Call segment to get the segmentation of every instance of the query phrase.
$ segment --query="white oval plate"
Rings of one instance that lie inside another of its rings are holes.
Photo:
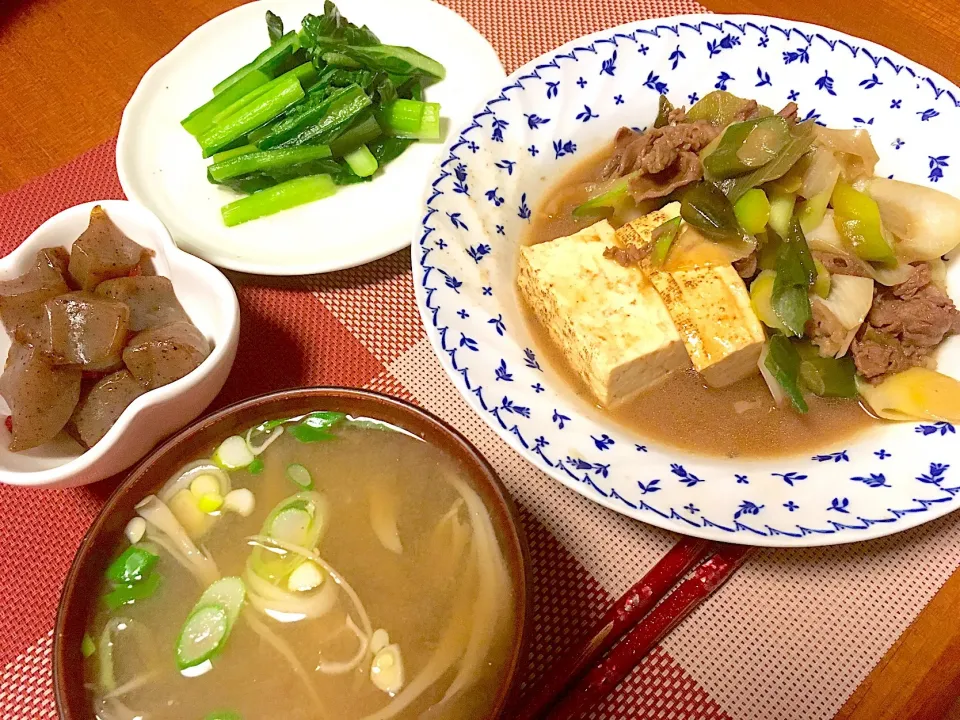
[[[706,457],[649,442],[592,412],[537,357],[536,347],[522,320],[515,288],[516,257],[533,208],[556,178],[608,142],[620,125],[645,126],[654,120],[661,91],[681,106],[719,87],[775,107],[796,99],[803,115],[836,127],[868,126],[882,160],[877,171],[960,195],[960,90],[946,79],[876,44],[813,25],[756,16],[697,15],[639,22],[607,30],[573,41],[517,70],[460,129],[428,190],[421,234],[413,253],[414,282],[423,319],[438,356],[464,399],[517,451],[543,471],[592,500],[630,516],[670,530],[724,541],[773,546],[810,546],[857,541],[893,533],[938,517],[956,508],[960,491],[960,458],[955,427],[947,423],[887,424],[812,454],[767,460],[730,460]],[[941,371],[960,372],[960,340],[953,338],[939,354]],[[960,299],[960,269],[949,271],[950,295]]]
[[[213,86],[268,46],[264,14],[269,9],[281,16],[287,29],[299,29],[304,14],[323,12],[319,0],[263,0],[236,7],[198,28],[146,73],[124,111],[117,146],[117,169],[125,195],[151,209],[165,224],[180,247],[221,267],[267,275],[295,275],[333,271],[366,263],[406,247],[419,219],[420,189],[444,144],[416,143],[372,182],[341,188],[334,197],[231,228],[224,227],[219,208],[240,195],[206,182],[206,165],[195,139],[180,126],[180,120],[211,97]],[[442,116],[455,128],[467,119],[480,93],[502,81],[505,71],[490,44],[459,15],[431,0],[342,0],[337,6],[351,22],[368,25],[386,43],[411,46],[438,60],[446,67],[447,78],[427,89],[427,100],[441,103]]]

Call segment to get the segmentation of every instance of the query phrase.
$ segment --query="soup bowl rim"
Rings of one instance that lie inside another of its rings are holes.
[[[85,533],[75,553],[61,590],[55,622],[52,653],[53,688],[58,717],[62,720],[85,720],[93,717],[88,706],[88,696],[82,687],[84,674],[68,664],[68,646],[72,643],[79,647],[85,629],[77,623],[71,623],[69,610],[90,603],[90,598],[77,595],[75,590],[84,573],[93,571],[100,561],[96,555],[106,523],[121,500],[134,491],[155,464],[185,441],[206,429],[224,423],[238,413],[287,401],[302,400],[367,402],[391,408],[408,419],[416,419],[430,429],[436,445],[446,453],[456,447],[460,451],[457,455],[472,467],[471,478],[482,476],[487,492],[480,493],[502,542],[511,547],[502,547],[513,589],[515,639],[512,644],[509,660],[491,718],[498,717],[518,692],[520,667],[526,658],[532,614],[529,547],[516,505],[491,464],[470,441],[448,423],[432,413],[405,401],[373,391],[335,386],[318,386],[269,392],[236,402],[194,421],[148,454],[111,493]],[[150,488],[141,488],[145,496]],[[395,422],[400,427],[406,429],[402,422]]]

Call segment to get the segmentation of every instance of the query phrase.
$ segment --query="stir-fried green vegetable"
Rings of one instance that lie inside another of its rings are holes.
[[[658,128],[666,126],[669,122],[669,115],[675,108],[666,96],[661,94],[659,98],[658,107],[658,113],[654,123],[654,127]]]
[[[371,30],[348,23],[330,0],[325,1],[323,15],[305,15],[301,30],[284,32],[281,18],[268,11],[266,21],[270,46],[253,60],[216,85],[213,98],[184,118],[183,127],[197,138],[204,157],[215,156],[207,179],[251,196],[222,208],[225,225],[235,225],[331,195],[335,186],[369,181],[414,142],[441,139],[440,105],[424,101],[424,88],[445,77],[443,65],[409,47],[383,45]],[[304,154],[263,156],[262,151],[327,145],[330,153],[304,149]]]
[[[709,122],[717,127],[725,127],[735,120],[740,111],[747,105],[749,101],[738,97],[726,91],[716,90],[707,94],[693,105],[687,113],[687,119],[691,121],[703,120]]]
[[[730,201],[713,183],[702,182],[694,185],[684,194],[680,212],[682,219],[710,239],[719,241],[740,238],[743,234]]]
[[[776,332],[767,342],[767,353],[763,362],[765,367],[784,391],[796,410],[805,414],[809,408],[804,398],[800,385],[800,376],[801,358],[795,346],[788,338]]]
[[[743,175],[722,181],[719,186],[733,204],[749,190],[784,176],[800,159],[809,149],[815,139],[814,124],[808,121],[799,124],[791,128],[789,138],[782,148],[773,159],[762,166]]]
[[[790,140],[790,129],[785,119],[776,115],[754,120],[732,124],[727,128],[715,149],[703,159],[705,174],[710,180],[721,180],[739,176],[773,161]]]
[[[853,359],[848,356],[842,358],[822,357],[814,346],[807,343],[796,343],[795,346],[801,359],[799,371],[803,385],[817,395],[823,397],[832,397],[853,398],[857,396],[856,378],[856,369]]]
[[[772,289],[771,304],[776,315],[787,329],[788,334],[799,337],[804,334],[806,324],[812,317],[809,295],[809,288],[816,279],[816,267],[798,222],[794,219],[789,228],[790,232],[787,237],[781,239],[777,255],[776,268],[776,278]]]

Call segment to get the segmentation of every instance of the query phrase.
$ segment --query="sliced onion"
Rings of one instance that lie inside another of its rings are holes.
[[[314,686],[312,678],[302,665],[289,645],[278,636],[252,613],[245,610],[242,616],[256,634],[275,649],[288,664],[307,691],[316,710],[322,720],[330,716],[318,694]]]
[[[333,661],[321,659],[316,667],[318,671],[328,675],[338,675],[345,674],[357,668],[367,655],[370,641],[370,635],[365,635],[361,629],[357,626],[350,615],[348,614],[345,621],[346,629],[356,636],[359,641],[358,648],[354,656],[345,661]]]
[[[779,383],[770,371],[766,368],[766,360],[769,353],[769,343],[764,343],[758,362],[758,367],[763,378],[777,406],[782,407],[786,398],[785,392]]]
[[[216,478],[220,486],[220,493],[224,498],[231,490],[231,482],[228,474],[209,460],[198,460],[184,466],[170,478],[157,495],[162,502],[169,503],[170,499],[181,490],[189,489],[192,481],[201,475],[210,475]]]
[[[252,606],[262,613],[269,615],[273,612],[302,616],[299,619],[316,619],[329,613],[337,603],[337,584],[327,577],[315,592],[303,593],[287,592],[255,573],[248,559],[247,567],[244,577],[248,590],[247,596]]]
[[[943,292],[947,294],[947,267],[945,262],[940,258],[936,258],[927,262],[930,267],[931,277],[931,283]]]
[[[898,264],[892,267],[876,266],[870,264],[870,274],[877,283],[889,287],[901,284],[910,278],[913,272],[912,266],[904,262],[898,262]]]
[[[246,433],[245,440],[248,448],[255,457],[263,452],[283,434],[284,430],[284,426],[280,425],[266,433],[261,433],[267,436],[259,444],[253,441],[261,439],[258,437],[254,439],[253,434],[257,428],[252,428]]]
[[[756,250],[757,244],[753,238],[734,239],[722,241],[711,241],[687,223],[683,223],[681,231],[672,246],[664,269],[670,271],[684,270],[710,266],[729,265],[750,255]]]
[[[838,358],[846,354],[854,337],[864,321],[872,306],[874,282],[871,278],[834,274],[831,278],[831,288],[827,298],[814,297],[813,302],[835,317],[841,326],[848,331],[840,349],[834,356]]]
[[[510,580],[489,512],[478,494],[461,479],[451,474],[447,478],[464,500],[470,517],[474,536],[473,548],[478,570],[478,586],[472,614],[473,625],[468,643],[457,675],[446,691],[439,705],[450,701],[477,680],[477,675],[489,652],[497,626],[505,616]]]
[[[896,247],[898,254],[908,262],[932,260],[943,256],[960,246],[960,200],[946,193],[927,187],[885,178],[873,178],[865,190],[877,202],[883,223],[898,239]]]
[[[836,227],[833,210],[827,210],[821,223],[813,230],[805,235],[811,250],[841,255],[849,260],[859,273],[869,276],[881,285],[892,286],[902,283],[910,277],[913,269],[906,262],[900,261],[894,267],[887,267],[880,265],[874,265],[858,258],[840,234]]]
[[[376,536],[384,548],[398,555],[402,554],[403,550],[397,526],[397,497],[381,482],[371,482],[368,486],[368,494],[371,525]]]
[[[872,176],[879,158],[868,132],[862,129],[849,129],[843,130],[823,127],[818,125],[815,129],[816,137],[815,143],[819,146],[828,148],[838,153],[837,159],[840,163],[843,176],[848,182],[852,182],[860,178]]]
[[[921,367],[914,367],[886,378],[877,384],[871,384],[858,376],[857,383],[859,393],[874,414],[884,419],[902,421],[921,420],[944,421],[954,423],[960,421],[960,382],[949,376]]]
[[[127,688],[128,683],[118,689],[113,661],[113,652],[116,634],[129,632],[137,645],[137,649],[141,658],[147,667],[146,675],[154,675],[158,667],[156,646],[155,641],[147,627],[139,622],[127,617],[114,617],[107,622],[99,638],[98,647],[99,682],[102,689],[107,692],[106,698],[122,694],[119,690],[124,687],[123,692],[128,692],[133,688]]]
[[[154,495],[150,495],[136,505],[136,512],[148,523],[148,537],[166,550],[197,578],[204,588],[216,581],[221,576],[213,559],[199,550],[167,506]]]
[[[803,176],[799,193],[804,198],[812,198],[823,192],[832,192],[840,174],[841,167],[832,150],[826,147],[818,147],[815,151],[811,160]]]

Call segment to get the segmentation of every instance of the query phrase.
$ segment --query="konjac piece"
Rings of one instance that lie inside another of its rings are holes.
[[[124,369],[102,378],[82,393],[79,401],[67,426],[68,433],[85,447],[90,448],[102,439],[130,403],[146,391],[128,370]]]
[[[51,440],[64,428],[77,404],[80,392],[81,370],[75,366],[53,366],[40,350],[16,342],[11,345],[3,374],[0,378],[0,392],[10,409],[13,438],[8,449],[17,452],[39,446]]]
[[[81,291],[62,295],[46,301],[47,324],[39,346],[52,357],[55,364],[76,364],[89,371],[110,371],[121,367],[123,347],[127,338],[130,312],[126,304],[93,293]]]
[[[139,276],[112,279],[101,283],[96,290],[97,294],[125,303],[130,308],[129,331],[136,332],[178,321],[188,321],[189,318],[178,301],[172,283],[168,278],[160,276]]]
[[[134,336],[123,353],[123,360],[127,367],[145,389],[153,389],[170,383],[186,375],[200,365],[210,352],[209,342],[198,329],[190,323],[181,321],[146,330]]]
[[[32,341],[43,324],[45,313],[42,305],[46,300],[70,291],[62,273],[67,253],[61,248],[43,249],[37,253],[33,267],[28,272],[14,279],[0,282],[0,320],[11,337],[18,333],[26,342]]]
[[[110,219],[101,206],[95,206],[91,212],[89,226],[73,244],[69,265],[69,273],[76,284],[83,290],[94,290],[101,282],[113,278],[126,276],[135,271],[145,252],[144,248],[127,237]]]

